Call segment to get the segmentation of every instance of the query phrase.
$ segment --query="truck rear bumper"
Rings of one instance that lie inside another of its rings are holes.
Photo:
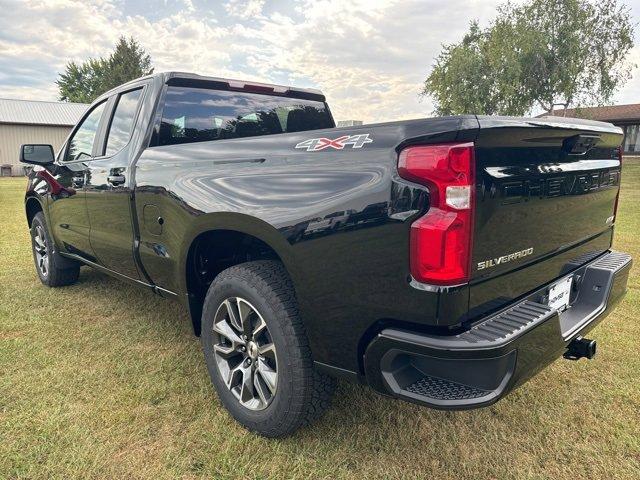
[[[448,336],[437,336],[390,328],[382,331],[372,340],[365,352],[364,364],[367,381],[375,390],[409,401],[440,409],[470,409],[492,404],[523,383],[564,353],[572,340],[583,335],[605,318],[626,293],[627,280],[632,261],[629,255],[617,252],[609,252],[569,274],[574,279],[570,307],[561,313],[545,304],[549,286],[544,287],[509,307],[481,321],[462,333]]]

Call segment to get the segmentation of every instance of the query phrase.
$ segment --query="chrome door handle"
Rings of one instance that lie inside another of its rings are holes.
[[[108,183],[114,186],[116,186],[124,184],[126,180],[124,175],[109,175],[107,178]]]

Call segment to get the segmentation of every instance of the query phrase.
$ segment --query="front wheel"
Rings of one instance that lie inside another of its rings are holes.
[[[287,273],[281,263],[274,261],[255,261],[234,266],[220,273],[212,283],[206,297],[203,310],[201,340],[210,377],[221,401],[237,421],[249,429],[267,437],[280,437],[288,435],[319,417],[328,406],[336,383],[332,378],[315,370],[304,328],[299,316],[293,288]]]
[[[37,273],[42,283],[50,287],[57,287],[70,285],[76,282],[79,276],[80,265],[76,262],[62,257],[56,250],[53,242],[49,234],[44,216],[42,212],[38,212],[34,217],[32,221],[31,228],[32,252]]]

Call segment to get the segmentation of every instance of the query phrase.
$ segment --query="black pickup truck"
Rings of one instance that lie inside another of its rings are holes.
[[[188,308],[195,334],[200,336],[206,364],[221,402],[242,425],[265,436],[284,436],[317,418],[328,404],[337,377],[367,384],[382,394],[440,409],[467,409],[492,404],[560,356],[575,359],[595,355],[595,341],[583,338],[625,294],[631,256],[611,251],[621,175],[621,130],[611,124],[562,118],[509,118],[468,115],[336,128],[324,96],[319,91],[230,80],[173,72],[138,79],[104,94],[93,103],[56,156],[49,145],[23,145],[20,160],[34,165],[27,184],[26,209],[37,273],[45,286],[58,287],[76,282],[83,264],[181,302]]]

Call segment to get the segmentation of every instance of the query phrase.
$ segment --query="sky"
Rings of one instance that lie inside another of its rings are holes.
[[[473,19],[488,26],[502,0],[315,0],[94,0],[0,0],[0,98],[19,98],[39,100],[57,100],[57,88],[54,82],[68,61],[109,55],[120,35],[133,36],[151,56],[157,71],[178,70],[214,76],[316,88],[324,91],[336,120],[356,119],[372,122],[432,116],[434,106],[429,98],[420,97],[419,92],[443,44],[459,42]],[[635,68],[632,80],[614,96],[615,103],[640,103],[640,68]],[[640,23],[640,0],[623,0],[631,7],[635,22]],[[630,60],[640,66],[640,37],[631,53]]]

